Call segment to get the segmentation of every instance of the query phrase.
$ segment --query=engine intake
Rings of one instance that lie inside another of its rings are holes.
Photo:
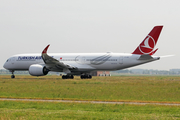
[[[30,66],[29,69],[29,74],[33,76],[42,76],[47,75],[49,71],[45,66],[38,64],[34,64]]]

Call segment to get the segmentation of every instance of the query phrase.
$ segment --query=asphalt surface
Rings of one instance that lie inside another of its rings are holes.
[[[78,100],[80,101],[76,100],[54,100],[38,99],[22,99],[6,98],[0,98],[0,101],[25,101],[40,102],[58,102],[73,103],[86,103],[101,104],[126,104],[141,105],[149,105],[147,104],[152,105],[157,105],[172,106],[180,106],[180,103],[158,103],[158,102],[156,103],[152,102],[154,103],[150,102],[119,102],[103,101],[84,101]]]

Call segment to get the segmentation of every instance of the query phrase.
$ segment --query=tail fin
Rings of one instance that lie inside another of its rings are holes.
[[[146,54],[153,55],[157,50],[157,49],[153,51],[154,48],[158,40],[160,34],[163,27],[164,26],[155,26],[151,31],[142,42],[136,49],[132,54],[137,54],[141,55]]]

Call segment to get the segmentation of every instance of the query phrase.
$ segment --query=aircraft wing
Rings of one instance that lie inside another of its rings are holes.
[[[47,54],[47,50],[50,45],[48,45],[43,51],[41,56],[44,62],[47,66],[47,68],[51,70],[56,69],[64,69],[62,70],[66,72],[66,70],[68,74],[70,72],[69,69],[76,69],[76,67],[69,65],[59,61],[56,59],[52,57]]]

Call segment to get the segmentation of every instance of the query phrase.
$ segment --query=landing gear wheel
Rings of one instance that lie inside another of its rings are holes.
[[[93,77],[90,75],[81,75],[81,77],[80,75],[81,79],[91,79]]]
[[[72,75],[64,75],[63,74],[62,79],[74,79],[74,76]]]
[[[12,80],[14,77],[15,79],[15,75],[11,75]]]
[[[74,79],[74,76],[72,75],[69,77],[72,79]]]
[[[82,78],[80,79],[84,79],[84,75],[79,76]]]
[[[66,79],[66,76],[64,75],[63,74],[62,79]]]

